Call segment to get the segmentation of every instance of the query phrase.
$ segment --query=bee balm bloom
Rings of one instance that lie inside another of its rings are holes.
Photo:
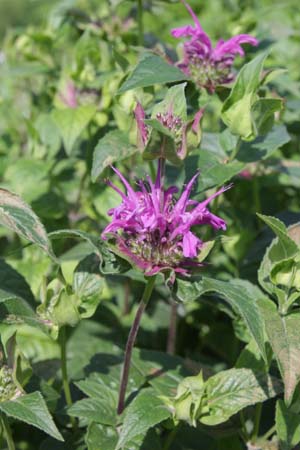
[[[121,180],[126,189],[126,194],[110,182],[107,183],[122,197],[122,203],[108,212],[113,221],[103,230],[102,239],[114,238],[116,251],[142,270],[149,276],[165,270],[172,270],[184,274],[188,274],[188,268],[201,265],[197,258],[204,244],[191,229],[198,225],[209,225],[216,229],[226,229],[226,224],[223,220],[210,212],[207,207],[211,200],[229,188],[224,187],[207,199],[199,203],[189,198],[194,183],[199,174],[197,172],[184,189],[177,201],[174,194],[179,190],[174,186],[164,190],[161,181],[161,163],[159,163],[158,173],[155,183],[147,176],[147,182],[139,181],[139,190],[134,190],[124,177],[117,169],[112,168]]]
[[[258,45],[257,39],[247,34],[241,34],[233,37],[226,41],[219,40],[214,49],[209,37],[203,30],[197,17],[189,5],[183,1],[194,21],[194,26],[190,25],[174,29],[170,32],[175,38],[190,37],[190,40],[184,43],[184,55],[183,60],[177,65],[184,73],[192,78],[199,87],[203,87],[211,93],[213,93],[217,85],[229,83],[234,79],[234,75],[232,71],[232,66],[236,55],[244,56],[244,51],[240,44],[246,43],[254,46]]]

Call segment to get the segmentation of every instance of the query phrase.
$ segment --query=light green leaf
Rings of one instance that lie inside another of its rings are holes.
[[[259,308],[260,308],[264,318],[267,334],[277,362],[285,387],[285,401],[288,406],[291,403],[295,389],[300,379],[300,349],[299,345],[300,339],[300,311],[293,312],[285,316],[280,315],[275,305],[272,301],[262,297],[259,301]]]
[[[55,425],[44,400],[40,392],[35,392],[33,393],[24,395],[14,400],[3,402],[0,403],[0,410],[7,415],[28,424],[36,427],[58,440],[63,442],[63,438]]]
[[[155,119],[159,113],[163,115],[170,113],[176,117],[180,117],[183,122],[187,122],[187,106],[185,94],[186,83],[182,83],[177,85],[176,85],[169,88],[165,97],[164,100],[155,105],[152,111],[151,118]]]
[[[30,207],[18,196],[4,189],[0,189],[0,223],[15,232],[19,235],[42,248],[52,259],[57,260],[53,252],[51,244],[48,238],[47,233],[42,223]]]
[[[265,374],[261,373],[254,373],[252,369],[245,369],[233,369],[222,371],[208,379],[205,384],[207,399],[207,407],[210,409],[208,415],[200,416],[200,422],[209,425],[216,425],[226,421],[233,415],[248,406],[265,401],[277,395],[282,391],[280,383],[276,380]]]
[[[253,127],[252,108],[253,104],[258,100],[257,91],[260,85],[260,78],[264,62],[267,55],[266,53],[262,53],[247,64],[244,65],[238,74],[231,92],[229,96],[224,103],[222,109],[222,119],[229,128],[232,133],[238,135],[247,140],[253,138],[255,134]]]
[[[130,144],[128,137],[128,133],[119,130],[115,130],[108,133],[103,137],[99,141],[95,148],[93,156],[92,173],[92,180],[95,181],[105,168],[110,165],[116,161],[120,161],[132,155],[138,151],[138,149]]]
[[[177,284],[175,294],[178,299],[184,302],[193,301],[199,298],[206,293],[217,293],[228,302],[231,306],[243,319],[250,333],[256,342],[265,361],[267,361],[264,339],[264,322],[259,308],[257,303],[263,295],[258,287],[245,280],[241,280],[235,279],[228,282],[207,278],[203,278],[200,282],[193,282],[177,279]]]
[[[101,299],[100,295],[104,287],[104,279],[100,274],[99,270],[100,258],[95,254],[91,254],[82,260],[77,266],[73,275],[73,290],[79,301],[78,307],[81,318],[87,318],[93,315]]]
[[[187,79],[187,76],[176,67],[169,64],[159,56],[149,53],[145,53],[133,71],[119,89],[118,93],[122,93],[128,90],[141,87],[151,86],[157,84],[162,84],[179,81]]]
[[[155,395],[155,391],[151,388],[149,388],[141,391],[128,407],[125,412],[125,416],[116,450],[125,450],[129,447],[125,446],[138,435],[145,435],[148,430],[163,421],[169,418],[170,414],[162,400],[161,400]]]
[[[64,146],[67,154],[70,155],[74,145],[77,139],[84,130],[93,117],[96,111],[96,107],[93,105],[85,105],[75,108],[57,109],[52,112],[52,117],[55,123],[58,128],[60,133],[63,140]]]

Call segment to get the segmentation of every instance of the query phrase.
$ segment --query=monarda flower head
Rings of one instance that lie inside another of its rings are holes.
[[[219,40],[214,49],[209,37],[203,30],[197,17],[189,5],[184,0],[182,0],[194,21],[194,26],[190,25],[173,29],[171,32],[175,38],[190,37],[190,39],[184,43],[184,51],[183,60],[178,63],[178,67],[187,75],[192,78],[198,87],[202,87],[213,93],[218,85],[229,83],[234,79],[234,75],[232,71],[232,66],[236,55],[244,56],[244,51],[240,44],[246,43],[254,46],[258,45],[257,39],[247,34],[241,34],[233,37],[227,41]]]
[[[116,252],[142,270],[148,276],[154,275],[159,272],[172,271],[188,276],[190,269],[202,265],[198,257],[205,244],[191,229],[199,225],[208,225],[216,229],[226,230],[226,224],[224,220],[210,212],[207,207],[211,200],[228,189],[229,187],[224,187],[201,203],[190,199],[192,186],[200,173],[196,173],[186,186],[177,200],[174,195],[178,192],[177,186],[172,186],[165,190],[162,185],[162,163],[160,160],[155,184],[148,176],[146,181],[138,181],[138,191],[134,189],[117,169],[113,168],[125,187],[126,194],[108,180],[108,184],[123,198],[121,204],[107,212],[112,218],[111,223],[105,228],[102,234],[102,239],[113,239]]]

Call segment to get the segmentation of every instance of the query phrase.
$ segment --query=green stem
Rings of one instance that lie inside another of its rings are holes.
[[[264,435],[263,434],[262,441],[265,441],[270,437],[276,432],[276,425],[272,426]]]
[[[242,439],[246,442],[248,441],[248,433],[246,427],[246,423],[243,411],[240,411],[240,419],[242,427],[241,434]]]
[[[261,416],[262,410],[262,403],[258,403],[255,408],[254,429],[253,427],[252,438],[251,440],[254,442],[256,441],[259,433],[259,429]]]
[[[155,283],[156,276],[152,276],[154,277],[149,277],[140,303],[137,310],[136,315],[129,333],[126,346],[125,352],[124,363],[121,378],[119,393],[119,397],[117,411],[119,415],[123,412],[125,405],[125,398],[129,375],[131,360],[132,353],[135,342],[143,313],[151,296]]]
[[[143,6],[142,1],[144,0],[137,0],[137,13],[138,31],[138,42],[140,46],[143,46],[144,44],[144,35],[143,16]]]
[[[257,176],[254,176],[252,181],[253,191],[253,198],[255,209],[255,213],[261,213],[262,210],[261,205],[259,188],[259,184]],[[258,222],[258,225],[259,229],[261,228],[262,224],[259,218],[257,218]]]
[[[168,435],[165,442],[162,450],[169,450],[171,445],[172,444],[175,437],[178,431],[179,427],[179,425],[173,428],[173,429]]]
[[[63,388],[67,405],[69,407],[71,407],[73,403],[72,400],[70,388],[68,379],[67,366],[66,342],[66,327],[64,326],[60,329],[59,338],[60,347],[61,355],[61,368],[62,376]],[[74,417],[70,417],[70,419],[72,426],[75,431],[76,428],[76,422]]]
[[[4,431],[5,436],[8,448],[8,450],[15,450],[15,447],[13,439],[11,430],[7,417],[3,414],[1,417],[2,426]]]

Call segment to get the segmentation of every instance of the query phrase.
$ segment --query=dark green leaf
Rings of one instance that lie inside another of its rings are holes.
[[[122,93],[128,90],[141,87],[151,86],[155,84],[162,84],[184,80],[188,77],[176,67],[169,64],[160,57],[150,53],[145,53],[142,57],[138,64],[130,75],[122,85],[117,93]]]

